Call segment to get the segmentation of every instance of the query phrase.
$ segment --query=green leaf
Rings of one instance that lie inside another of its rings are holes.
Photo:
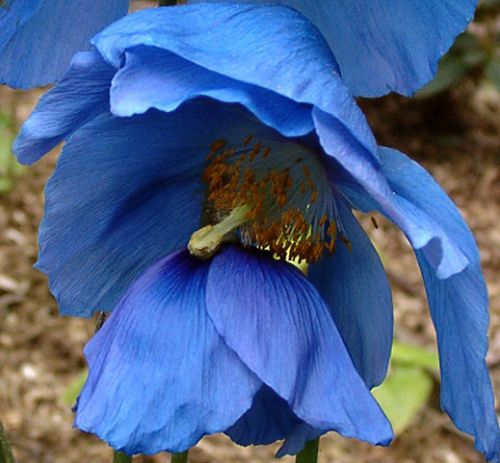
[[[5,175],[9,174],[10,169],[11,159],[12,156],[11,151],[11,145],[13,138],[9,133],[8,129],[0,127],[0,174]]]
[[[0,175],[0,194],[8,193],[8,192],[12,189],[13,183],[8,177]]]
[[[439,370],[439,361],[437,353],[428,350],[418,346],[410,344],[398,342],[393,342],[391,362],[395,365],[398,365],[415,367],[419,367],[426,370],[437,371]]]
[[[13,126],[13,122],[11,117],[7,114],[3,112],[0,112],[0,128],[8,128]]]
[[[491,59],[487,65],[485,69],[485,75],[489,82],[493,84],[496,89],[500,91],[500,60]]]
[[[71,406],[74,404],[80,392],[84,385],[88,375],[87,369],[83,369],[78,375],[70,384],[66,390],[63,398],[65,403]]]
[[[127,454],[121,452],[115,451],[113,457],[113,463],[128,463],[132,462],[132,456],[126,455]]]
[[[469,68],[460,57],[455,57],[447,55],[441,60],[436,78],[415,94],[415,98],[426,98],[434,96],[449,89],[458,83],[465,75]]]
[[[426,371],[418,367],[402,366],[395,366],[391,369],[391,373],[382,385],[372,390],[372,392],[390,421],[396,434],[403,432],[411,423],[418,413],[428,400],[432,391],[433,383],[432,379]]]
[[[172,454],[171,459],[171,463],[187,463],[189,458],[189,451],[187,451],[180,453]]]
[[[25,167],[18,163],[11,151],[11,146],[14,138],[13,131],[13,124],[11,119],[5,113],[0,113],[0,193],[6,193],[11,190],[14,183],[13,180],[24,172]]]
[[[0,420],[0,463],[15,463],[14,457],[12,452],[11,447],[4,430],[4,429],[2,424]]]

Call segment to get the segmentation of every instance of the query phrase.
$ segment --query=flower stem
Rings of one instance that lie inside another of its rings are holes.
[[[15,463],[13,455],[1,421],[0,422],[0,462],[5,463]]]
[[[188,461],[188,451],[185,451],[185,452],[174,454],[172,454],[171,461],[171,463],[187,463]]]
[[[128,463],[132,462],[132,456],[129,456],[124,453],[117,451],[115,451],[114,454],[113,459],[113,463]]]
[[[301,452],[297,454],[296,463],[317,463],[318,459],[319,442],[319,438],[312,440],[307,442]]]

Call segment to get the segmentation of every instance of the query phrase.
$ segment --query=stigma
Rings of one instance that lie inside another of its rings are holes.
[[[269,250],[278,258],[311,263],[317,262],[325,252],[334,253],[338,231],[335,199],[324,168],[316,153],[295,143],[287,142],[270,147],[263,141],[254,141],[250,135],[237,146],[228,146],[224,140],[218,140],[213,143],[207,158],[207,165],[203,173],[203,180],[206,184],[205,226],[193,235],[189,247],[192,253],[207,258],[207,253],[214,252],[225,239],[234,239],[236,233],[242,244]]]

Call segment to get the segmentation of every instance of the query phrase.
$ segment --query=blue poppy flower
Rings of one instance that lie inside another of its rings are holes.
[[[380,211],[405,233],[418,256],[437,333],[442,373],[442,406],[460,429],[474,436],[476,448],[492,460],[498,459],[500,437],[486,361],[488,317],[487,297],[475,241],[451,200],[421,167],[397,151],[377,146],[364,117],[340,78],[338,65],[321,33],[296,10],[279,6],[202,4],[140,12],[118,21],[92,40],[96,50],[78,54],[60,84],[44,96],[23,127],[14,149],[23,163],[33,163],[63,139],[67,142],[46,192],[46,213],[41,226],[39,268],[45,272],[63,314],[89,316],[96,310],[115,311],[86,349],[91,374],[78,402],[76,424],[129,452],[182,451],[206,433],[224,431],[241,444],[269,442],[286,437],[284,452],[296,452],[304,441],[331,429],[375,443],[387,444],[391,432],[367,391],[360,384],[358,374],[369,389],[382,381],[386,373],[392,341],[393,321],[390,289],[380,259],[351,210]],[[271,259],[265,249],[309,262],[309,281],[284,262]],[[184,250],[189,241],[193,253],[209,259],[203,261]]]
[[[115,20],[127,13],[129,0],[82,0],[75,2],[60,0],[0,0],[0,82],[10,86],[23,89],[55,82],[63,75],[75,52],[87,49],[89,39],[100,30]]]
[[[129,453],[153,454],[164,450],[181,452],[191,447],[204,435],[224,431],[237,442],[265,444],[287,437],[287,442],[282,451],[294,453],[300,450],[308,438],[333,429],[344,435],[363,439],[373,443],[386,444],[393,438],[389,424],[356,371],[326,306],[317,292],[298,270],[286,263],[274,260],[268,252],[246,250],[236,246],[229,246],[210,260],[201,260],[184,251],[174,253],[153,264],[131,287],[103,327],[86,347],[85,354],[91,367],[89,378],[78,400],[75,424],[78,428],[95,433],[115,447]]]
[[[410,95],[432,79],[436,73],[438,60],[451,46],[456,36],[464,30],[473,17],[478,0],[453,0],[449,1],[435,0],[377,0],[228,0],[241,4],[247,3],[289,6],[304,14],[324,35],[339,63],[343,78],[355,94],[362,96],[378,96],[394,91],[406,95]],[[188,0],[189,3],[205,2],[206,0]],[[215,2],[221,2],[221,0],[207,0]]]

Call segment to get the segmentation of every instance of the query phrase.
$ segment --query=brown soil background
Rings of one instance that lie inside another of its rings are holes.
[[[110,449],[96,438],[72,429],[72,412],[62,399],[64,392],[84,366],[82,347],[94,331],[95,321],[59,317],[54,299],[48,293],[46,277],[32,268],[37,252],[37,229],[43,210],[43,185],[50,174],[56,157],[54,152],[20,177],[10,194],[0,195],[0,416],[6,426],[18,463],[106,463],[112,460]],[[488,358],[498,397],[500,393],[500,284],[496,277],[500,266],[500,112],[499,95],[491,88],[467,82],[445,95],[427,101],[412,101],[393,96],[362,103],[380,143],[401,149],[427,167],[459,206],[478,240],[491,299],[490,352]],[[341,438],[332,433],[321,440],[320,463],[478,463],[484,460],[473,450],[472,441],[456,431],[448,418],[439,411],[437,400],[433,398],[389,449],[376,448],[354,441]],[[401,234],[378,216],[380,227],[377,231],[366,222],[367,230],[385,257],[393,288],[398,338],[435,349],[433,328],[428,314],[422,285],[412,252]],[[276,447],[241,448],[222,436],[212,436],[201,441],[191,453],[192,463],[270,462]],[[13,108],[18,123],[26,118],[36,98],[36,93],[23,93],[0,88],[0,111]],[[168,453],[151,457],[135,457],[134,462],[169,462]],[[282,463],[292,462],[291,458],[283,458]]]

